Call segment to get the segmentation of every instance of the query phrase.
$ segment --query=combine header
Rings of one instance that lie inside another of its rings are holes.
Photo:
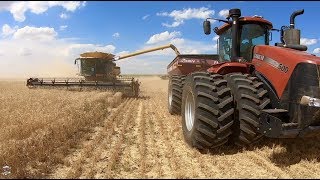
[[[28,79],[26,85],[30,88],[34,88],[38,87],[45,88],[57,88],[87,90],[106,90],[119,91],[124,93],[125,95],[137,97],[139,93],[140,82],[132,77],[124,77],[120,75],[120,67],[116,66],[115,60],[116,61],[134,56],[168,48],[172,48],[178,56],[180,54],[176,47],[171,44],[163,46],[140,51],[121,56],[116,56],[112,54],[100,52],[88,52],[81,54],[79,58],[75,59],[74,63],[79,65],[80,72],[77,74],[83,77],[79,78],[41,78],[33,77]]]

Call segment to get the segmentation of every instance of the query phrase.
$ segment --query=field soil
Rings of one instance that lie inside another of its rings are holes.
[[[168,114],[167,106],[167,90],[168,80],[164,80],[159,77],[140,77],[142,91],[139,98],[122,98],[121,103],[117,103],[115,95],[106,93],[94,93],[70,92],[54,90],[29,90],[21,83],[0,82],[0,123],[2,128],[0,144],[0,164],[11,166],[11,174],[6,176],[2,175],[1,178],[27,177],[60,178],[316,178],[320,177],[320,164],[319,160],[320,148],[320,138],[298,139],[287,140],[279,139],[264,139],[254,146],[242,149],[234,146],[222,146],[206,153],[202,153],[186,144],[183,137],[181,125],[181,117]]]

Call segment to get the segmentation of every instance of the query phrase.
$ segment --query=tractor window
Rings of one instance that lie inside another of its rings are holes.
[[[258,45],[268,45],[269,43],[269,39],[267,35],[268,33],[267,28],[264,27],[258,24],[246,24],[242,26],[241,38],[240,43],[241,41],[240,48],[240,56],[249,61],[251,61],[252,57],[253,46]]]
[[[218,40],[219,46],[219,60],[222,62],[226,61],[230,61],[231,59],[231,55],[232,39],[231,28],[228,29],[228,30],[219,36],[219,42]]]

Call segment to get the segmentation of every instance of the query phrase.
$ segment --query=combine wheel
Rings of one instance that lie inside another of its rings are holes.
[[[219,146],[227,142],[232,132],[231,129],[233,122],[233,115],[234,111],[233,106],[233,99],[230,88],[227,87],[227,81],[223,79],[223,76],[216,74],[212,74],[205,72],[195,72],[187,77],[183,88],[182,101],[182,127],[185,140],[191,146],[203,150]]]
[[[248,75],[250,74],[233,73],[225,76],[225,78],[228,82],[228,87],[230,87],[234,97],[235,109],[235,118],[233,128],[233,134],[231,140],[231,142],[241,146],[249,145],[259,140],[263,136],[257,132],[257,128],[259,121],[260,111],[265,108],[269,108],[270,104],[270,100],[267,96],[267,91],[263,87],[263,83],[258,80],[258,78]]]
[[[181,114],[181,110],[182,92],[182,88],[184,83],[185,77],[186,76],[180,75],[182,76],[174,75],[172,77],[171,75],[169,79],[168,92],[168,109],[170,114],[176,114],[180,115]]]

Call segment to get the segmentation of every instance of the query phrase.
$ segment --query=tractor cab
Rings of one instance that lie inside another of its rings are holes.
[[[242,13],[234,11],[229,15],[233,17],[233,21],[229,21],[230,17],[227,17],[228,21],[224,20],[218,20],[226,23],[220,27],[215,27],[214,31],[219,37],[218,42],[218,46],[219,62],[229,62],[239,58],[240,56],[244,61],[249,62],[252,60],[254,46],[259,45],[269,45],[269,30],[272,29],[272,23],[264,19],[260,16],[246,17],[240,17]],[[211,31],[210,22],[209,20],[204,21],[204,26],[205,34],[209,35]],[[238,25],[232,26],[235,22]]]
[[[241,21],[239,32],[240,30],[240,57],[242,57],[247,61],[251,61],[252,57],[253,47],[256,45],[269,45],[269,28],[266,24],[257,23],[257,21],[248,21],[250,20],[243,18],[246,20],[242,21],[240,19],[240,23]],[[219,36],[218,49],[218,53],[219,55],[220,61],[231,61],[232,36],[231,29],[232,28],[229,28],[224,30],[224,32],[220,32]]]
[[[253,16],[255,17],[243,17],[239,18],[239,32],[240,36],[238,41],[240,46],[239,50],[240,50],[239,54],[246,62],[250,62],[252,60],[253,50],[254,46],[259,45],[269,45],[269,31],[272,27],[271,23],[259,17]],[[219,35],[218,44],[218,50],[219,58],[220,62],[231,61],[232,37],[232,31],[231,24],[228,23],[215,30],[216,34]]]

